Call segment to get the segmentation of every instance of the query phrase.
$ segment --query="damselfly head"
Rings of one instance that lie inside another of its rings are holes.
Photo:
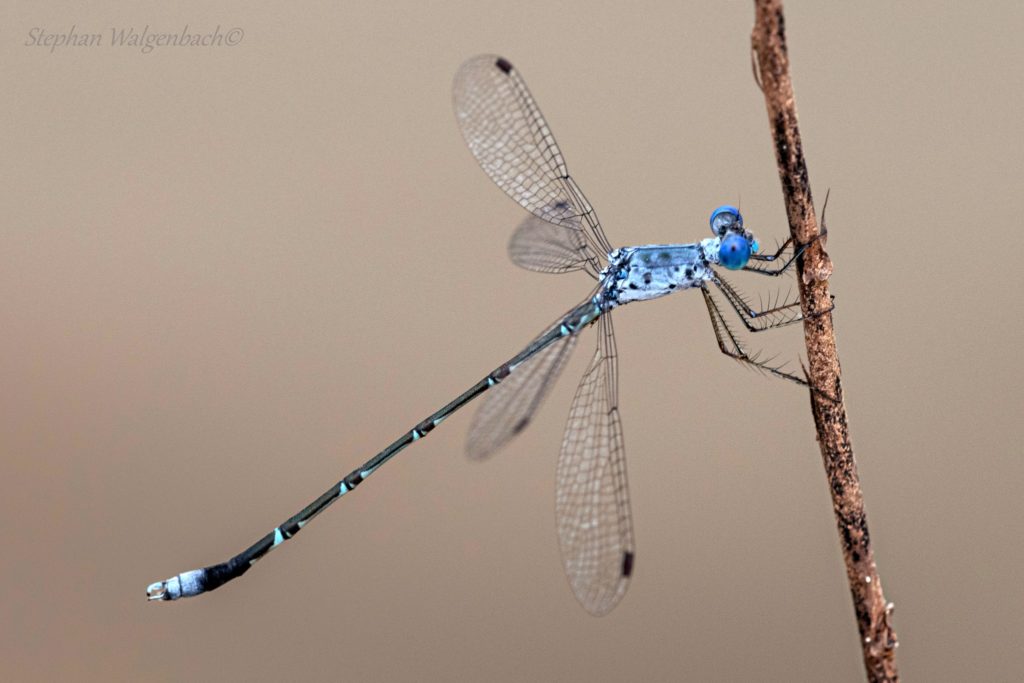
[[[717,208],[711,213],[710,222],[712,232],[720,239],[719,250],[719,264],[731,270],[740,270],[748,263],[751,253],[756,253],[759,248],[759,244],[752,234],[744,230],[742,216],[738,208],[728,205],[724,205]]]

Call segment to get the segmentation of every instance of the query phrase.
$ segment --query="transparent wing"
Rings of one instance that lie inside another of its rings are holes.
[[[511,370],[510,374],[484,396],[482,404],[474,416],[467,438],[467,454],[471,459],[482,460],[493,454],[526,428],[535,413],[560,374],[577,342],[578,332],[558,339]],[[552,328],[562,325],[565,315],[537,337],[544,337]],[[571,315],[580,307],[576,307],[566,315]]]
[[[575,227],[552,223],[532,216],[525,219],[517,228],[510,240],[508,249],[510,258],[516,265],[532,271],[548,273],[563,273],[578,270],[585,270],[596,279],[599,273],[591,271],[589,259],[590,253],[577,216],[567,217],[566,222]],[[566,203],[556,207],[551,207],[551,213],[572,211]]]
[[[600,270],[600,263],[611,249],[593,209],[569,174],[562,155],[547,124],[521,76],[507,60],[493,55],[483,55],[471,59],[461,66],[455,77],[453,97],[457,119],[468,146],[484,170],[501,189],[538,218],[571,229],[583,228],[595,270]]]
[[[557,469],[556,510],[558,532],[565,570],[574,594],[588,612],[599,616],[609,612],[625,593],[633,567],[634,545],[621,423],[617,405],[617,364],[614,334],[609,314],[599,320],[599,338],[596,353],[578,388],[571,408]]]

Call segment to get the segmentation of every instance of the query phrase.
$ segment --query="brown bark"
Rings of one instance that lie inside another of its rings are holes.
[[[860,484],[850,438],[831,312],[814,315],[831,307],[828,280],[833,266],[821,239],[809,247],[798,263],[798,285],[805,319],[804,331],[808,360],[807,377],[814,390],[810,392],[811,406],[834,509],[869,681],[899,681],[894,651],[899,645],[891,622],[892,604],[885,601],[871,546]],[[765,99],[791,233],[797,244],[806,244],[820,235],[799,133],[786,44],[782,0],[755,0],[756,17],[752,37],[757,72]]]

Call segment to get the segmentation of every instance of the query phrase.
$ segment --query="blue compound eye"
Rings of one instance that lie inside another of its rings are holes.
[[[742,231],[743,219],[738,209],[730,205],[722,205],[714,210],[711,214],[710,219],[710,225],[713,233],[720,237],[724,235],[727,230],[731,230]]]
[[[748,262],[750,255],[750,245],[746,238],[732,232],[721,240],[719,252],[719,262],[726,268],[732,270],[738,270],[743,268]]]

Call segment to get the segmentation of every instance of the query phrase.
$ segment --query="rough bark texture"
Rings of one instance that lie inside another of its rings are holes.
[[[806,371],[811,385],[818,390],[811,392],[811,405],[835,514],[859,631],[868,681],[899,681],[895,653],[898,643],[891,621],[892,604],[886,602],[872,552],[860,484],[850,438],[831,312],[805,318],[804,331],[809,366]],[[756,17],[752,37],[756,68],[764,94],[791,233],[798,243],[807,243],[819,234],[797,122],[796,108],[790,75],[781,0],[755,0]],[[832,263],[820,239],[807,250],[798,265],[798,283],[804,315],[828,309],[831,301],[828,284]]]

